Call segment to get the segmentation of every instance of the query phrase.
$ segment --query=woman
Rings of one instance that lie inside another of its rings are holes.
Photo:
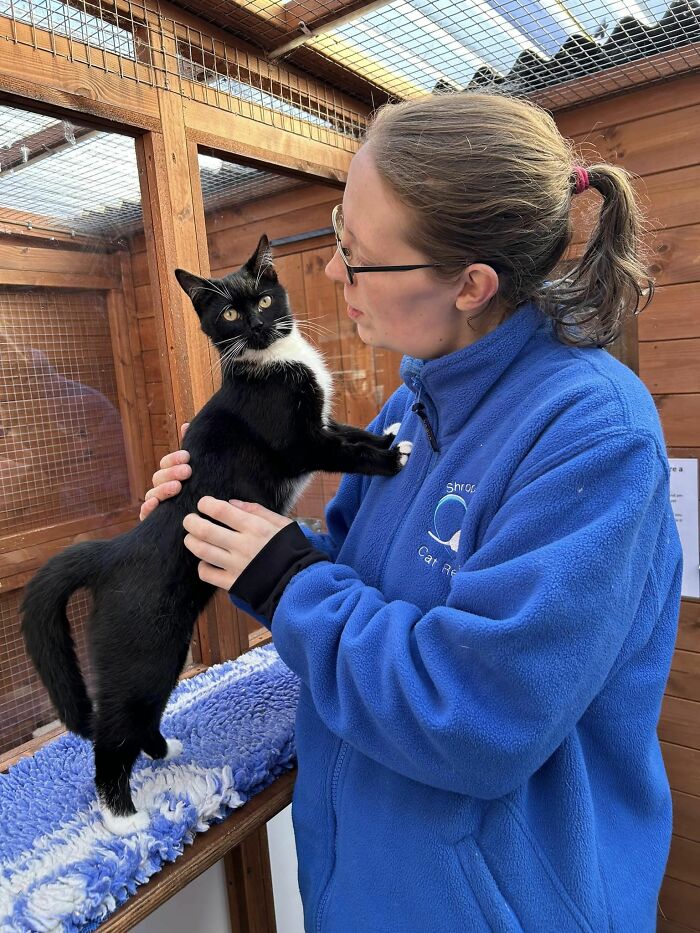
[[[285,530],[291,521],[255,505],[202,500],[201,511],[229,529],[192,514],[185,519],[187,545],[201,560],[199,572],[266,620],[279,653],[303,683],[297,721],[298,774],[293,811],[306,930],[325,931],[651,931],[670,839],[672,803],[655,730],[674,643],[680,595],[681,552],[670,504],[665,446],[653,402],[640,380],[601,348],[618,334],[623,313],[636,312],[646,283],[638,256],[638,216],[627,174],[607,164],[581,169],[548,114],[523,101],[481,94],[454,94],[389,106],[379,111],[350,167],[342,208],[335,217],[339,248],[325,271],[340,283],[362,342],[402,352],[402,385],[369,427],[377,432],[400,422],[399,438],[414,442],[407,467],[394,479],[346,475],[326,514],[328,535],[309,535],[303,547]],[[571,198],[590,185],[603,196],[599,222],[580,262],[562,279],[549,281],[571,238]],[[182,451],[164,458],[141,515],[178,489],[189,470]]]

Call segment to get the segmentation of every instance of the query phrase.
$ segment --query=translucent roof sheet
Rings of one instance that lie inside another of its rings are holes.
[[[642,26],[653,27],[669,9],[663,0],[487,0],[396,0],[310,39],[306,45],[360,73],[396,96],[411,97],[433,90],[436,85],[459,88],[467,87],[480,69],[487,69],[502,77],[507,76],[523,52],[531,52],[544,63],[554,58],[573,36],[580,37],[603,49],[617,23],[629,16]],[[682,45],[682,33],[672,44],[667,30],[659,38],[658,47],[646,47],[647,54]],[[686,8],[696,6],[692,1],[677,5]],[[693,41],[693,34],[687,34],[687,42]],[[591,56],[591,49],[579,53]],[[569,77],[562,71],[561,81]]]

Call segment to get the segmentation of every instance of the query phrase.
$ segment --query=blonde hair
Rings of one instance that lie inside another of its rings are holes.
[[[573,167],[581,164],[547,112],[528,101],[493,93],[463,92],[435,95],[382,107],[375,113],[365,136],[378,172],[413,217],[405,238],[431,260],[446,265],[433,274],[452,277],[464,269],[465,262],[491,262],[499,274],[499,290],[494,299],[511,311],[530,299],[554,319],[557,335],[565,344],[605,346],[619,335],[625,315],[639,312],[641,296],[654,291],[641,257],[641,217],[627,171],[605,163],[587,166],[590,184],[602,195],[603,203],[596,226],[579,262],[558,278],[550,277],[572,240],[571,199],[574,192]]]

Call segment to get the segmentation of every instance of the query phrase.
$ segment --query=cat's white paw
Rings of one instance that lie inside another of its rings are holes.
[[[168,750],[164,760],[170,760],[179,756],[183,753],[183,745],[180,740],[172,738],[166,739]]]
[[[150,825],[150,819],[147,811],[139,811],[133,815],[125,816],[118,816],[113,814],[103,803],[100,808],[104,824],[109,831],[116,835],[127,835],[134,832],[144,830]]]
[[[409,441],[401,441],[396,446],[400,453],[400,462],[402,467],[406,465],[413,446],[413,443]]]
[[[389,435],[396,436],[401,428],[401,423],[395,423],[385,428],[384,433],[385,435]]]

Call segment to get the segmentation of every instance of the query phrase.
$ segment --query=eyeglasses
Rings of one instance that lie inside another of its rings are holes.
[[[386,272],[408,271],[425,268],[436,268],[445,266],[445,263],[436,263],[405,265],[373,266],[351,266],[348,261],[341,242],[344,231],[342,205],[338,204],[332,211],[332,222],[337,244],[337,250],[345,267],[349,284],[353,284],[355,275],[360,273],[385,271]]]

